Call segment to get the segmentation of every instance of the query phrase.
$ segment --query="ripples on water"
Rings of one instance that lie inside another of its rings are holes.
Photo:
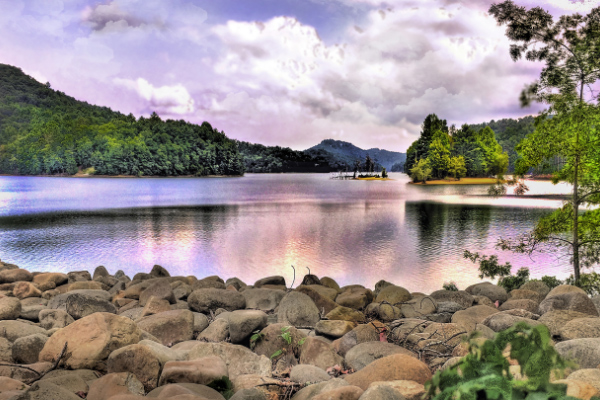
[[[90,270],[104,264],[112,273],[121,268],[130,275],[140,271],[149,271],[154,264],[164,265],[173,275],[195,275],[200,277],[217,274],[224,278],[237,276],[249,283],[268,275],[281,274],[291,283],[293,264],[302,276],[308,267],[319,276],[331,276],[341,284],[360,283],[372,288],[379,279],[386,279],[415,291],[431,292],[440,288],[445,281],[454,280],[461,288],[478,280],[476,266],[461,257],[465,249],[499,255],[501,262],[510,261],[514,267],[529,266],[534,277],[550,273],[564,278],[569,272],[568,259],[558,260],[547,255],[533,258],[493,250],[498,238],[512,236],[530,229],[541,215],[560,205],[560,201],[509,197],[495,199],[485,196],[487,186],[448,186],[424,187],[409,185],[405,174],[393,174],[394,182],[332,181],[324,174],[287,174],[249,175],[243,178],[213,179],[101,179],[0,177],[0,258],[31,270]],[[531,182],[532,195],[568,193],[567,186],[554,186],[549,182]]]

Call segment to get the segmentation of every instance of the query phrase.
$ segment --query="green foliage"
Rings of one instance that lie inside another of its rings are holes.
[[[463,256],[475,263],[479,262],[479,278],[483,279],[487,277],[491,279],[499,278],[498,285],[504,288],[508,292],[519,288],[529,280],[529,270],[526,268],[521,268],[518,270],[516,275],[511,275],[512,265],[507,262],[503,265],[499,264],[497,255],[487,256],[465,250]]]
[[[256,330],[258,331],[254,331],[250,338],[249,345],[250,345],[250,349],[253,350],[258,342],[263,339],[264,335],[260,330]]]
[[[278,357],[283,354],[284,350],[282,349],[280,349],[276,351],[270,356],[270,359],[274,359],[274,358]]]
[[[532,327],[523,322],[497,334],[495,340],[486,340],[481,346],[471,340],[469,346],[469,353],[455,365],[445,370],[437,372],[426,384],[427,394],[434,400],[445,400],[464,399],[468,400],[491,399],[504,400],[531,399],[552,399],[557,400],[576,399],[566,395],[566,385],[550,383],[551,371],[561,371],[573,364],[562,359],[551,344],[550,335],[547,327],[543,325]],[[502,353],[510,344],[510,358],[517,360],[525,380],[515,380],[509,370],[509,363]],[[473,333],[469,339],[475,338],[478,333]]]
[[[564,282],[560,280],[553,276],[544,276],[539,279],[531,279],[528,281],[533,282],[542,282],[551,289],[564,284]]]
[[[291,326],[286,326],[281,328],[281,336],[288,345],[291,345],[292,343],[292,336],[290,332],[289,333],[290,327]]]
[[[410,171],[410,175],[414,182],[421,182],[426,183],[426,180],[430,178],[432,174],[432,169],[427,159],[420,159],[417,163]]]
[[[281,328],[281,332],[280,336],[285,342],[287,344],[287,348],[280,349],[274,352],[270,357],[272,359],[276,358],[291,351],[292,353],[298,350],[298,348],[304,344],[306,338],[301,338],[295,345],[293,342],[293,338],[291,332],[290,333],[291,326],[285,326]]]
[[[0,64],[0,173],[27,175],[38,175],[75,174],[79,168],[86,170],[93,168],[98,175],[156,175],[165,176],[188,175],[240,175],[244,173],[244,165],[236,143],[206,122],[199,126],[182,121],[167,120],[163,122],[155,112],[150,118],[135,119],[131,114],[127,116],[104,107],[93,106],[76,100],[37,82],[17,68]]]
[[[456,157],[451,157],[449,164],[448,173],[456,179],[459,180],[463,177],[465,177],[467,172],[464,157],[462,156],[458,156]]]
[[[224,376],[219,379],[210,382],[207,386],[215,390],[221,394],[227,400],[234,396],[234,388],[233,384],[227,376]]]
[[[515,275],[511,275],[500,278],[498,285],[504,288],[508,293],[512,290],[520,288],[523,285],[529,280],[529,268],[520,268]]]
[[[458,291],[458,289],[455,283],[456,282],[451,281],[450,282],[446,282],[443,284],[443,288],[444,290],[453,291]]]
[[[582,273],[579,279],[576,283],[573,275],[566,279],[565,284],[577,286],[584,290],[587,294],[591,296],[595,296],[600,294],[600,274],[593,272],[589,273]]]
[[[381,177],[385,179],[386,178],[388,178],[388,176],[385,166],[383,169],[382,167]]]

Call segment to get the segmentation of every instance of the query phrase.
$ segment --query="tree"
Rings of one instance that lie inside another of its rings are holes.
[[[515,245],[507,242],[501,243],[502,247],[524,251],[532,251],[541,242],[552,241],[565,244],[571,249],[575,283],[579,281],[581,261],[583,256],[585,265],[598,260],[597,222],[600,226],[600,217],[589,211],[580,214],[580,206],[600,203],[600,194],[596,185],[600,178],[598,167],[598,151],[588,146],[598,146],[598,108],[587,104],[583,90],[600,80],[600,7],[593,9],[586,17],[579,14],[562,16],[555,22],[550,14],[539,7],[528,10],[508,0],[498,4],[494,4],[488,9],[500,25],[507,25],[506,36],[515,43],[510,46],[510,57],[515,61],[525,56],[526,60],[546,62],[539,80],[531,84],[521,93],[520,99],[523,106],[535,101],[547,103],[551,107],[537,118],[535,131],[518,146],[523,158],[517,161],[517,174],[522,176],[528,169],[558,155],[565,160],[554,180],[566,180],[574,185],[570,203],[566,206],[540,221],[532,233]],[[569,232],[571,239],[554,235]],[[590,90],[591,101],[598,96]]]
[[[433,175],[440,179],[445,177],[448,172],[450,161],[450,152],[451,154],[450,146],[451,144],[449,135],[445,132],[441,131],[437,131],[434,135],[429,148],[428,159],[433,170]]]
[[[427,180],[431,177],[432,173],[432,169],[427,159],[420,159],[416,164],[411,170],[411,175],[413,182],[417,182],[422,181],[425,185]]]
[[[388,177],[387,171],[385,167],[383,167],[382,170],[381,177],[385,179],[385,178],[389,178]]]
[[[466,172],[467,172],[465,164],[464,157],[460,156],[450,158],[449,167],[448,172],[456,179],[460,181],[462,177],[466,176]]]
[[[365,171],[368,173],[372,173],[374,169],[374,163],[369,154],[367,154],[365,160]]]
[[[354,177],[356,180],[357,176],[358,171],[359,173],[360,165],[361,165],[360,160],[357,159],[354,164]]]

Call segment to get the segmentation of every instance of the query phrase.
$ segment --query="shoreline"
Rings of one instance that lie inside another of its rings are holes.
[[[450,180],[444,179],[427,181],[427,183],[425,184],[421,182],[409,182],[409,184],[422,186],[437,185],[492,185],[497,183],[497,178],[462,178],[459,180]],[[505,179],[502,183],[506,183]]]
[[[33,177],[56,178],[103,178],[126,179],[138,179],[161,178],[159,179],[168,178],[190,179],[197,178],[240,178],[245,176],[243,175],[216,175],[198,176],[192,175],[170,176],[144,176],[122,175],[88,175],[84,174],[66,175],[22,175],[0,174],[0,177]]]

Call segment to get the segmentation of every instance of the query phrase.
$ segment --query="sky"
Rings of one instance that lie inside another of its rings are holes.
[[[232,138],[256,143],[306,149],[328,138],[349,141],[360,147],[404,151],[418,137],[423,119],[432,112],[456,126],[535,114],[543,107],[520,108],[518,97],[521,90],[539,76],[542,64],[511,60],[504,31],[487,12],[492,0],[64,0],[0,0],[0,63],[15,65],[41,82],[78,99],[140,117],[156,112],[164,119],[182,119],[196,124],[206,121]],[[599,5],[596,0],[515,0],[517,4],[528,7],[540,6],[556,16],[578,12],[584,14]]]

